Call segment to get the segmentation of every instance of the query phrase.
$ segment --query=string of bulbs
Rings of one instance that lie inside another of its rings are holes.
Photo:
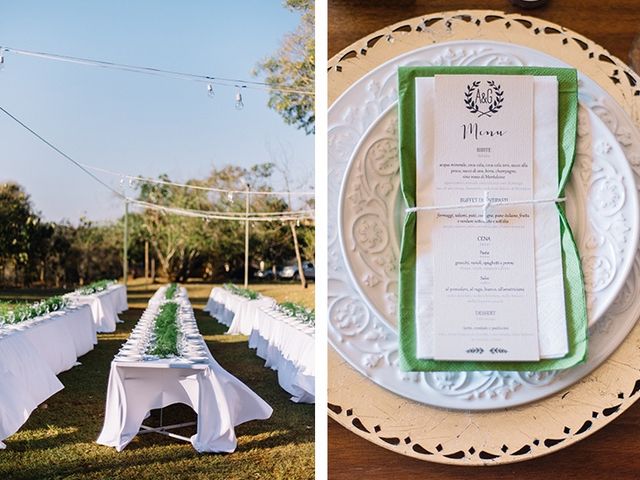
[[[124,186],[126,181],[130,187],[134,187],[139,183],[154,183],[152,184],[175,186],[190,189],[214,192],[226,194],[229,201],[233,201],[234,194],[243,195],[278,196],[291,196],[295,197],[308,196],[314,196],[316,192],[310,191],[283,191],[236,189],[228,189],[189,184],[145,177],[123,173],[84,163],[80,164],[85,168],[110,175],[120,178],[120,184]]]
[[[236,89],[234,106],[238,110],[244,109],[244,102],[242,94],[242,89],[253,89],[305,96],[315,96],[315,92],[311,90],[303,90],[292,88],[286,85],[275,85],[264,82],[221,77],[162,69],[154,67],[143,66],[77,57],[53,53],[34,51],[4,46],[0,46],[0,68],[5,67],[5,53],[11,53],[25,56],[62,62],[130,72],[206,83],[206,90],[209,97],[215,97],[215,86],[232,87]]]
[[[239,213],[236,215],[228,215],[221,212],[215,212],[187,209],[179,207],[166,206],[140,200],[128,198],[128,202],[145,208],[175,215],[196,218],[201,218],[205,220],[216,220],[262,222],[271,222],[278,221],[283,223],[289,221],[296,221],[299,227],[301,219],[313,219],[313,211],[308,210],[284,212],[252,212],[248,215],[237,212],[227,212],[230,213]]]

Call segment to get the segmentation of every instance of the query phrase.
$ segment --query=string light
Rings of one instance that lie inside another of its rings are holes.
[[[227,195],[227,197],[229,202],[233,202],[233,192],[229,192]]]
[[[241,92],[241,88],[246,88],[246,86],[242,86],[236,85],[237,89],[237,91],[235,97],[235,109],[237,110],[241,110],[245,107],[244,106],[243,100]]]
[[[211,98],[215,97],[215,93],[214,89],[213,84],[209,83],[208,85],[207,83],[207,93],[210,98]]]

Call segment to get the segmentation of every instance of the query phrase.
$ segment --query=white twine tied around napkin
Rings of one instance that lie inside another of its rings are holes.
[[[504,201],[500,200],[496,201],[491,201],[488,196],[488,191],[484,190],[483,202],[481,205],[465,204],[438,205],[409,207],[405,209],[405,213],[409,213],[421,211],[452,210],[467,209],[477,207],[482,208],[483,222],[487,223],[487,213],[490,207],[496,206],[515,205],[525,205],[551,203],[560,203],[565,201],[567,197],[562,197],[539,199],[515,200],[510,200]]]

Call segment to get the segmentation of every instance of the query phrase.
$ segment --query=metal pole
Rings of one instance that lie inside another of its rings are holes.
[[[247,288],[248,287],[249,267],[249,191],[250,187],[248,183],[246,186],[245,203],[245,247],[244,270],[244,287]]]
[[[124,224],[123,257],[123,277],[124,285],[127,286],[128,272],[128,202],[129,201],[125,200],[125,209]]]

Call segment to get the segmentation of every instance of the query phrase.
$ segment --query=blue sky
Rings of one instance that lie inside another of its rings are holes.
[[[164,173],[179,181],[206,176],[212,166],[221,167],[227,164],[247,166],[271,160],[267,145],[288,149],[295,186],[307,190],[313,183],[313,137],[285,124],[279,115],[267,108],[267,92],[244,89],[243,94],[245,106],[240,112],[234,108],[234,88],[218,87],[214,99],[207,97],[206,84],[36,59],[6,52],[4,68],[0,72],[0,104],[76,160],[121,172],[153,176]],[[0,42],[3,46],[225,77],[249,79],[256,63],[277,49],[283,34],[296,28],[298,15],[285,9],[279,0],[205,1],[20,1],[0,0]],[[68,219],[75,223],[82,214],[97,221],[115,218],[122,213],[122,201],[40,143],[5,116],[0,114],[0,181],[16,181],[25,187],[37,208],[47,220]],[[120,179],[107,176],[103,178],[117,187]],[[276,179],[275,187],[282,187],[281,179]]]

